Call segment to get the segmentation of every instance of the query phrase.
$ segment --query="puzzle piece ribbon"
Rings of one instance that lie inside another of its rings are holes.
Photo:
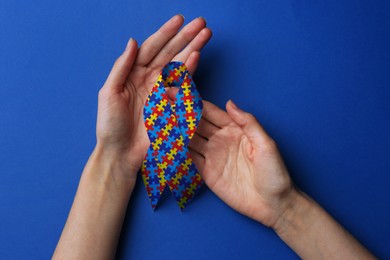
[[[188,151],[188,145],[199,123],[203,106],[202,100],[190,75],[185,65],[180,62],[170,62],[164,67],[157,80],[144,106],[144,122],[150,142],[150,146],[145,157],[141,170],[142,177],[153,209],[155,208],[164,189],[168,185],[172,193],[180,208],[183,209],[194,196],[197,191],[202,185],[203,181]],[[174,101],[171,103],[165,90],[166,87],[178,87],[179,89]]]

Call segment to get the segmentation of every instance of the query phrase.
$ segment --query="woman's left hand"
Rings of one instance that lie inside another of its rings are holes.
[[[97,145],[96,149],[103,150],[105,154],[113,154],[128,171],[124,171],[135,178],[149,145],[149,140],[144,127],[143,116],[143,108],[146,100],[158,76],[165,64],[173,60],[184,62],[192,75],[194,73],[200,57],[199,52],[211,37],[211,32],[206,26],[206,21],[202,18],[195,19],[179,31],[184,21],[183,15],[176,15],[167,22],[156,32],[147,39],[138,50],[136,40],[130,39],[124,52],[116,61],[104,85],[99,92],[97,127]]]

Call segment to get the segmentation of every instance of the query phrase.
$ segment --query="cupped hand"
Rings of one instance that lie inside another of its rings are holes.
[[[295,189],[282,159],[274,142],[267,134],[257,121],[254,116],[241,110],[231,100],[226,104],[227,113],[209,102],[205,101],[202,117],[196,133],[190,143],[192,156],[207,186],[226,203],[237,211],[270,227],[274,226],[279,218],[290,205]]]
[[[138,50],[136,40],[130,39],[124,52],[116,61],[104,85],[99,92],[97,127],[97,148],[116,155],[124,166],[129,168],[129,174],[135,177],[150,144],[144,127],[143,116],[143,108],[146,100],[160,72],[165,64],[173,60],[184,62],[191,74],[194,73],[199,60],[199,52],[211,37],[211,32],[206,26],[206,21],[202,18],[195,19],[179,31],[184,21],[182,16],[176,15],[167,22],[156,32],[147,39]]]

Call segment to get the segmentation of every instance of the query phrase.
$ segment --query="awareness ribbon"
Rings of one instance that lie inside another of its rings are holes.
[[[181,209],[185,207],[202,185],[203,181],[189,153],[188,146],[190,140],[194,134],[200,120],[203,106],[202,100],[190,75],[185,65],[180,62],[170,62],[164,67],[147,99],[144,108],[144,122],[150,142],[150,145],[142,165],[141,173],[153,210],[155,208],[167,184],[168,185],[176,201]],[[179,89],[174,101],[171,103],[165,90],[166,87],[178,87]]]

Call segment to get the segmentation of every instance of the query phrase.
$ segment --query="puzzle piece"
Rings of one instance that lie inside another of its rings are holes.
[[[141,172],[153,210],[157,204],[165,185],[168,185],[180,208],[184,208],[195,195],[197,190],[202,186],[203,182],[195,165],[188,151],[187,145],[195,132],[201,117],[203,103],[190,74],[184,64],[180,62],[170,62],[164,67],[148,97],[144,107],[144,122],[150,142],[150,146],[148,150],[141,168]],[[166,87],[178,87],[179,90],[172,105],[169,101],[165,90]]]

